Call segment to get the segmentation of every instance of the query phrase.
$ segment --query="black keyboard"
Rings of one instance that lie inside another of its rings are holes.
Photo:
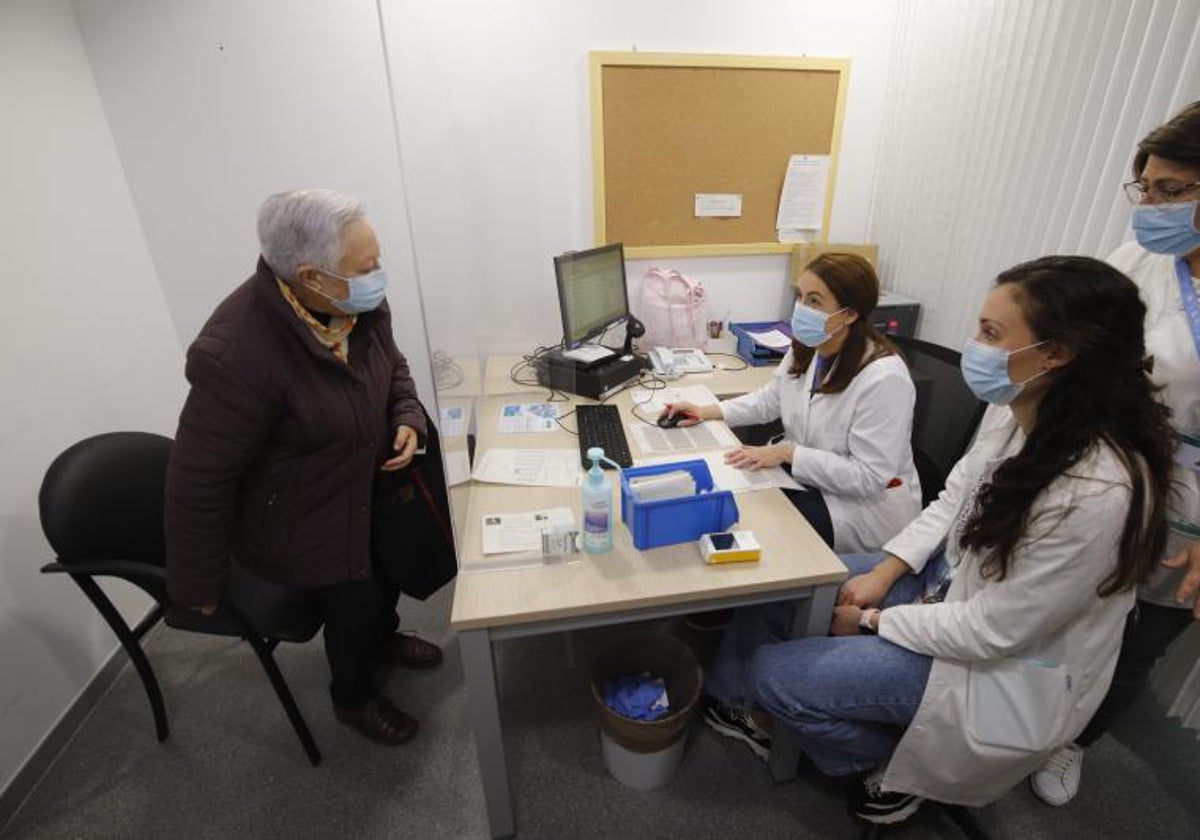
[[[591,462],[587,455],[588,448],[600,446],[604,451],[605,456],[623,467],[631,467],[633,462],[617,406],[602,404],[594,405],[586,404],[577,406],[576,411],[578,438],[582,464],[585,469],[591,468]],[[602,461],[600,465],[608,470],[612,467]]]

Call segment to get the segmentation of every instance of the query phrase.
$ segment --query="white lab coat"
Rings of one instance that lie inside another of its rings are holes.
[[[920,486],[912,458],[911,439],[915,390],[905,361],[896,355],[879,358],[861,370],[842,393],[811,395],[815,361],[803,377],[793,378],[787,374],[793,356],[790,349],[769,383],[754,392],[720,404],[727,424],[736,426],[782,420],[785,440],[794,444],[790,470],[798,483],[821,490],[832,520],[836,551],[845,553],[877,550],[918,514],[921,503]],[[895,479],[901,480],[899,486],[887,487]]]
[[[879,635],[892,643],[935,658],[922,702],[886,769],[883,787],[964,805],[983,805],[998,798],[1081,732],[1107,691],[1119,651],[1126,615],[1135,602],[1132,589],[1101,599],[1096,588],[1115,569],[1118,547],[1131,495],[1129,476],[1113,450],[1102,444],[1044,491],[1032,506],[1028,536],[1018,545],[1004,581],[982,579],[980,555],[959,551],[958,542],[976,494],[1002,460],[1018,451],[1024,439],[1011,417],[1004,424],[981,430],[974,445],[954,468],[940,497],[884,548],[919,571],[943,542],[955,575],[943,604],[891,606],[880,615]]]
[[[1147,355],[1153,359],[1152,380],[1165,387],[1161,396],[1172,411],[1172,425],[1177,431],[1195,435],[1200,434],[1200,362],[1180,296],[1173,256],[1149,253],[1134,241],[1119,247],[1107,258],[1108,262],[1131,278],[1138,287],[1147,311],[1144,323]],[[1176,469],[1173,473],[1173,491],[1168,510],[1168,518],[1176,522],[1200,524],[1200,477],[1194,469]],[[1139,588],[1138,597],[1160,605],[1180,608],[1173,596],[1186,570],[1173,570],[1158,566]],[[1166,554],[1173,554],[1180,546],[1178,539],[1171,539]]]

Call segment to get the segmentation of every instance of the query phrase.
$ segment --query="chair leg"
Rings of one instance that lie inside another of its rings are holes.
[[[162,695],[153,671],[137,639],[163,614],[161,608],[156,609],[157,617],[153,614],[139,624],[137,633],[129,628],[111,602],[91,576],[80,574],[70,574],[72,578],[97,609],[117,636],[122,646],[139,674],[152,709],[158,742],[164,741],[170,734]]]
[[[314,767],[320,764],[322,756],[286,682],[280,672],[271,652],[274,645],[255,633],[248,633],[245,637],[254,650],[260,661],[284,710],[310,761]]]

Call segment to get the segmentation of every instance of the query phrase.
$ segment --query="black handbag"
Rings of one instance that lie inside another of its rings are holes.
[[[379,474],[374,487],[371,526],[371,554],[375,574],[385,582],[399,586],[403,593],[424,601],[457,575],[457,560],[450,520],[450,512],[439,438],[436,428],[426,412],[427,426],[426,453],[415,457],[411,465],[402,470]]]

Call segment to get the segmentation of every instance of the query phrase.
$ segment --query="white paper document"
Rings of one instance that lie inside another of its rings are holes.
[[[478,481],[494,483],[535,486],[570,487],[578,486],[582,470],[578,449],[533,449],[489,448],[479,456],[472,472],[472,478]]]
[[[716,488],[736,493],[777,488],[800,489],[800,485],[786,472],[780,468],[753,471],[740,469],[729,465],[724,462],[725,451],[697,453],[689,458],[694,459],[703,459],[708,466]],[[638,465],[658,464],[681,460],[681,456],[656,457],[638,460]]]
[[[493,554],[519,552],[536,552],[540,555],[542,548],[542,531],[575,530],[575,518],[571,508],[561,507],[518,513],[483,515],[482,548],[484,554]]]
[[[694,216],[698,218],[706,217],[727,218],[742,217],[742,202],[743,196],[739,194],[705,194],[697,193],[694,197]]]
[[[445,452],[445,458],[446,478],[447,486],[453,486],[467,482],[471,476],[471,472],[468,451],[464,449]]]
[[[668,403],[688,402],[698,406],[712,405],[720,402],[709,388],[702,386],[688,386],[670,387],[654,390],[639,388],[630,389],[631,404],[644,419],[656,419],[664,410]]]
[[[450,437],[466,435],[468,431],[469,414],[465,407],[460,405],[452,405],[441,408],[439,413],[441,422],[440,430],[443,437]]]
[[[792,155],[789,161],[780,198],[776,226],[781,233],[780,241],[793,241],[782,237],[784,231],[820,230],[825,206],[828,172],[830,160],[829,155]]]
[[[748,332],[747,335],[758,344],[775,350],[786,351],[791,345],[791,338],[778,329],[773,329],[765,332]]]
[[[498,430],[503,433],[539,432],[552,431],[555,427],[555,421],[559,416],[559,405],[552,403],[525,403],[523,404],[507,404],[502,406],[498,420]]]
[[[649,457],[660,454],[700,452],[704,450],[723,449],[738,445],[738,440],[725,423],[720,421],[707,421],[694,426],[666,429],[641,423],[629,427],[633,434],[641,451],[647,453]]]

